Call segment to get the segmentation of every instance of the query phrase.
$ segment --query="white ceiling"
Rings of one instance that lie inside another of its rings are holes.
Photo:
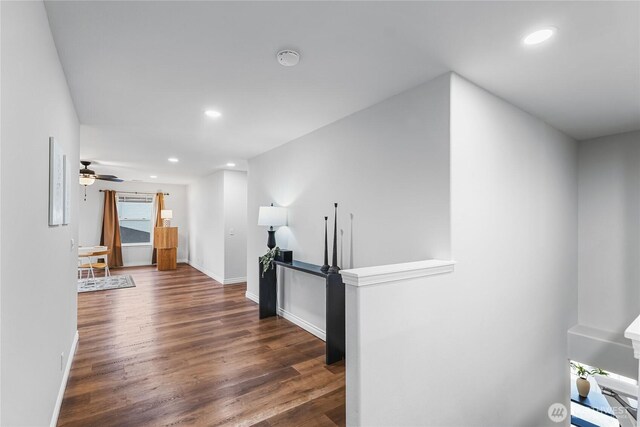
[[[232,160],[245,169],[247,159],[400,92],[452,70],[535,115],[577,139],[582,139],[640,129],[640,2],[147,2],[53,1],[46,4],[53,34],[82,125],[81,157],[103,163],[95,168],[100,173],[115,173],[127,179],[148,179],[154,173],[161,182],[185,182],[214,171]],[[559,29],[552,41],[533,47],[522,46],[521,38],[532,30],[551,25]],[[294,48],[302,54],[299,66],[286,68],[277,63],[274,53],[283,48]],[[224,117],[213,121],[202,113],[209,108],[221,111]],[[165,159],[176,155],[181,161],[172,165]]]

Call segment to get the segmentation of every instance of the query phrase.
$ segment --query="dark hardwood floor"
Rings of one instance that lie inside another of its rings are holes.
[[[343,362],[329,366],[324,366],[324,342],[282,318],[258,319],[258,306],[245,298],[246,285],[222,285],[187,265],[181,263],[176,271],[158,272],[152,267],[114,269],[111,274],[132,274],[136,284],[134,288],[82,293],[78,295],[78,325],[80,340],[74,359],[59,418],[58,426],[176,426],[189,425],[332,426],[345,424],[345,370]]]

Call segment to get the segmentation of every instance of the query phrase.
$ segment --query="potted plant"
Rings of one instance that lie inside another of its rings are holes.
[[[580,397],[586,398],[590,391],[590,383],[588,379],[589,374],[590,376],[599,375],[608,376],[609,374],[600,368],[594,368],[590,370],[584,366],[577,363],[571,362],[570,365],[574,370],[578,376],[576,383],[577,390]]]
[[[279,247],[275,246],[273,249],[269,249],[267,253],[260,257],[260,262],[262,266],[262,276],[264,279],[264,274],[270,269],[268,268],[273,268],[273,262],[275,258],[279,255],[280,251]]]

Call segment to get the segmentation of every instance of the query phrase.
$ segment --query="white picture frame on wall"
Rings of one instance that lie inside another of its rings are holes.
[[[64,195],[63,199],[64,199],[63,225],[68,225],[70,222],[70,201],[71,197],[70,193],[71,173],[71,166],[69,163],[69,158],[65,153],[64,158]]]
[[[64,218],[64,205],[65,181],[64,152],[53,136],[49,140],[49,226],[55,226],[63,224]]]

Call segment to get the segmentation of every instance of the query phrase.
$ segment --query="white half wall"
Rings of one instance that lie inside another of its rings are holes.
[[[631,342],[623,337],[623,332],[640,313],[640,132],[631,132],[579,142],[579,325],[573,335],[572,357],[577,360],[634,378],[638,376],[638,363],[633,357]]]
[[[55,137],[67,155],[70,165],[78,164],[79,140],[79,123],[50,31],[47,15],[42,1],[28,2],[0,2],[1,18],[1,148],[2,154],[0,172],[1,240],[0,244],[1,324],[0,328],[1,426],[45,426],[54,421],[59,392],[64,390],[63,377],[68,364],[77,327],[76,250],[72,243],[78,237],[78,186],[71,185],[71,223],[65,226],[48,227],[49,149],[49,137]]]
[[[246,172],[222,170],[211,175],[204,177],[189,185],[188,196],[190,232],[190,240],[189,261],[191,265],[223,284],[232,284],[246,281],[246,204],[247,196]]]
[[[79,246],[93,246],[99,244],[102,226],[104,202],[104,194],[99,190],[133,191],[155,193],[162,191],[171,195],[165,197],[165,208],[173,210],[172,226],[178,227],[178,235],[179,239],[177,257],[179,262],[184,262],[188,259],[189,237],[187,190],[187,185],[169,184],[161,184],[141,182],[126,182],[118,183],[96,180],[94,184],[86,188],[87,194],[85,202],[84,197],[84,186],[79,186],[80,221],[79,226]],[[122,246],[123,266],[151,265],[153,244],[147,245]]]
[[[319,129],[309,134],[249,160],[248,189],[248,214],[247,287],[250,294],[258,295],[258,257],[266,252],[267,229],[256,225],[259,207],[273,204],[288,208],[288,226],[280,228],[275,235],[279,247],[293,250],[294,259],[321,265],[323,261],[324,216],[330,216],[329,234],[333,229],[333,202],[339,202],[339,266],[346,268],[436,258],[450,258],[449,202],[449,77],[445,75]],[[322,279],[298,271],[280,271],[279,305],[281,309],[311,325],[313,334],[325,330],[325,285]]]
[[[505,426],[556,426],[546,413],[550,405],[557,401],[569,406],[569,372],[567,356],[567,329],[577,321],[577,143],[534,117],[454,74],[451,78],[451,229],[454,272],[424,278],[400,272],[388,282],[362,287],[347,286],[347,424],[367,426]]]

